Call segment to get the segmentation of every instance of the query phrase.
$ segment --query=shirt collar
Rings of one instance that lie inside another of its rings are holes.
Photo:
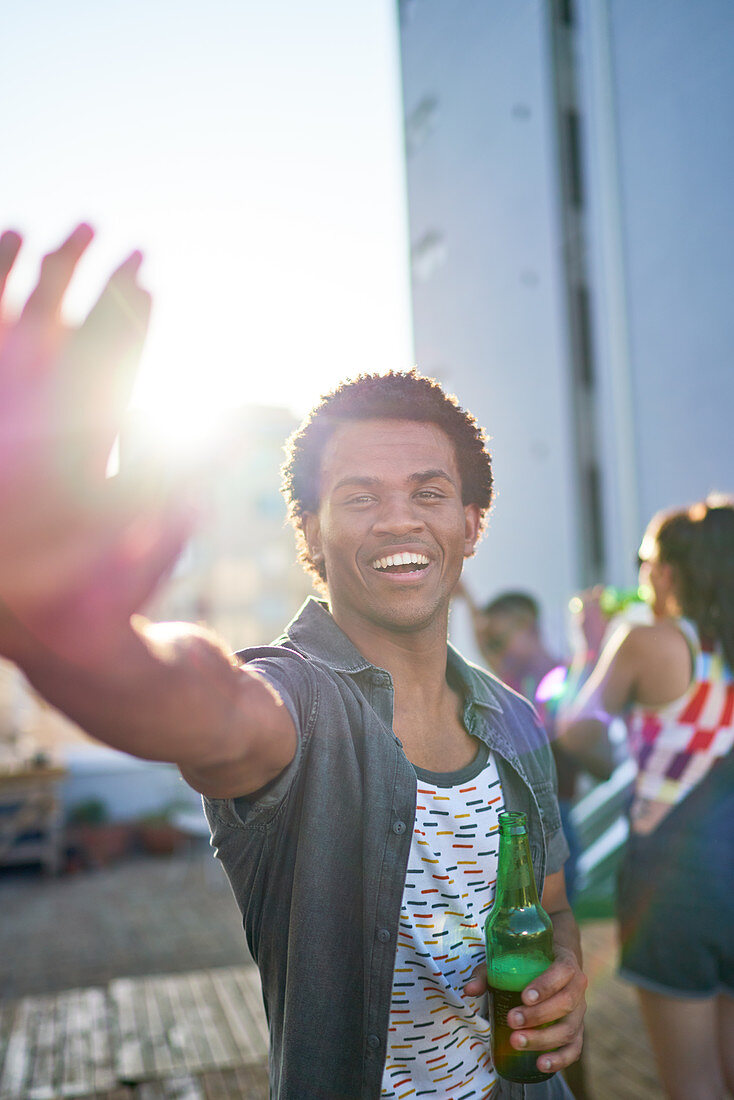
[[[285,633],[298,650],[324,663],[335,671],[353,674],[376,668],[358,650],[333,619],[324,600],[309,596],[295,617],[286,628]],[[499,694],[493,687],[491,674],[465,659],[450,643],[448,649],[447,667],[449,675],[461,684],[467,700],[479,706],[502,712]]]

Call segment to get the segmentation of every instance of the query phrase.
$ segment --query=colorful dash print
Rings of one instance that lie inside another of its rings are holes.
[[[498,842],[498,815],[503,809],[502,789],[493,757],[475,777],[446,788],[418,779],[416,815],[401,912],[382,1095],[383,1100],[431,1097],[447,1100],[472,1100],[491,1096],[497,1080],[489,1048],[490,1032],[486,998],[465,998],[462,987],[485,956],[483,925],[494,898]]]

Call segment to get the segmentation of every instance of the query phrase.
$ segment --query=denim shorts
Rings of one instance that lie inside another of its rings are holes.
[[[621,945],[621,975],[633,984],[671,996],[702,998],[725,992],[734,997],[734,787],[729,759],[669,813],[652,834],[642,837],[631,832],[619,875],[617,903]]]

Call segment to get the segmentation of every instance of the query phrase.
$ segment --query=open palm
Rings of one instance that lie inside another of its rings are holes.
[[[18,628],[32,632],[36,639],[72,658],[88,645],[104,645],[105,634],[141,607],[174,561],[189,527],[172,497],[170,485],[164,490],[159,480],[137,474],[107,479],[106,464],[129,399],[148,324],[151,297],[137,282],[142,257],[136,251],[114,272],[83,324],[72,330],[61,321],[61,305],[76,266],[94,236],[88,226],[79,225],[58,249],[44,258],[37,284],[16,321],[0,323],[0,652],[11,658]],[[20,236],[10,231],[0,236],[0,298],[20,247]]]

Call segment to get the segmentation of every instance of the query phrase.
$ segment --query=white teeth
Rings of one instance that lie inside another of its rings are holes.
[[[385,569],[391,566],[396,566],[413,564],[418,565],[429,565],[429,560],[425,555],[408,552],[401,552],[403,553],[394,554],[378,559],[373,562],[373,568],[377,570]]]

